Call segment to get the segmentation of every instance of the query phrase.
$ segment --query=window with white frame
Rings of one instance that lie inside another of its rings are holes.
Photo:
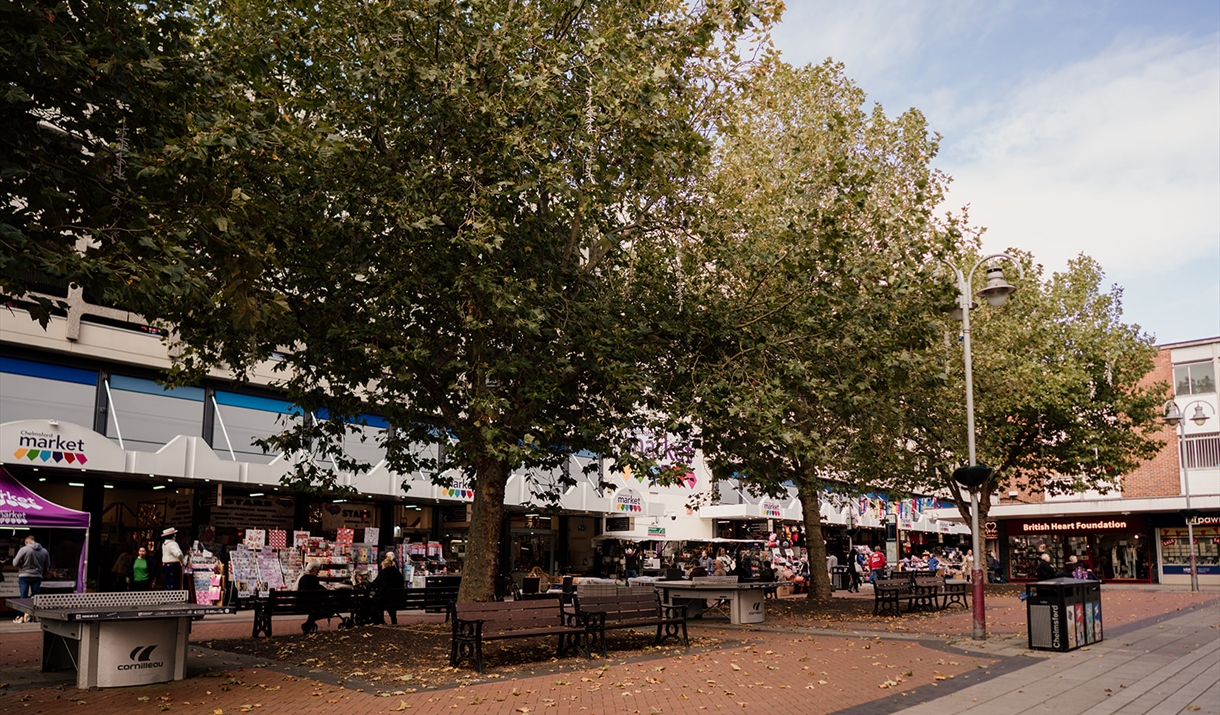
[[[1173,371],[1175,388],[1175,395],[1181,395],[1209,394],[1216,392],[1215,368],[1212,361],[1175,366]]]
[[[1184,469],[1206,469],[1220,467],[1220,433],[1199,435],[1189,435],[1183,438],[1180,443],[1181,449],[1181,464]]]

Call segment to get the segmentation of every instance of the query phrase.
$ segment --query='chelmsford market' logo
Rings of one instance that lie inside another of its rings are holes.
[[[763,501],[761,505],[763,517],[768,518],[781,518],[782,514],[781,510],[781,506],[778,502],[772,501]]]
[[[69,464],[85,464],[87,460],[84,450],[83,439],[65,440],[60,435],[42,432],[22,430],[19,437],[19,448],[13,454],[16,460],[22,460],[60,463],[65,461]]]
[[[629,489],[622,489],[614,496],[613,507],[613,511],[628,512],[635,513],[643,511],[643,499],[635,490]]]
[[[149,646],[138,646],[132,650],[129,656],[131,663],[118,665],[116,670],[123,671],[139,670],[164,667],[165,663],[162,661],[151,661],[152,652],[157,648],[157,644]]]
[[[442,496],[455,499],[473,499],[474,491],[468,479],[454,479],[451,485],[442,489]]]

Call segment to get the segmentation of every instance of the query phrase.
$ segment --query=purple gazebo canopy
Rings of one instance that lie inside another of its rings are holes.
[[[54,503],[29,490],[4,469],[0,467],[0,527],[6,526],[56,528],[74,528],[87,529],[90,525],[90,513],[69,509]]]

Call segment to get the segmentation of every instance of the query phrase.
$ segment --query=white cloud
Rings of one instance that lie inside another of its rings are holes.
[[[971,106],[970,114],[989,116],[959,137],[946,137],[949,150],[945,168],[956,177],[950,204],[971,203],[973,221],[989,227],[988,248],[1015,246],[1033,251],[1040,261],[1055,269],[1077,253],[1089,253],[1116,274],[1132,270],[1164,272],[1208,254],[1220,240],[1220,72],[1216,66],[1217,36],[1201,42],[1173,39],[1115,45],[1100,54],[1028,82],[1003,101],[989,103],[985,112]]]

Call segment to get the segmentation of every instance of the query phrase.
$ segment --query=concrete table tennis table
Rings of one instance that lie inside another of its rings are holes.
[[[730,604],[730,620],[732,624],[762,623],[765,619],[765,596],[768,589],[776,588],[781,584],[768,582],[737,582],[731,577],[708,577],[691,580],[664,580],[655,582],[655,587],[661,590],[666,603],[672,605],[688,605],[688,617],[697,617],[701,615],[708,599],[727,600]]]
[[[42,629],[42,671],[72,668],[77,670],[77,688],[141,685],[184,679],[187,649],[192,619],[208,615],[234,613],[236,609],[229,606],[206,606],[189,603],[187,591],[36,595],[31,599],[13,599],[6,602],[11,608],[38,618]]]

